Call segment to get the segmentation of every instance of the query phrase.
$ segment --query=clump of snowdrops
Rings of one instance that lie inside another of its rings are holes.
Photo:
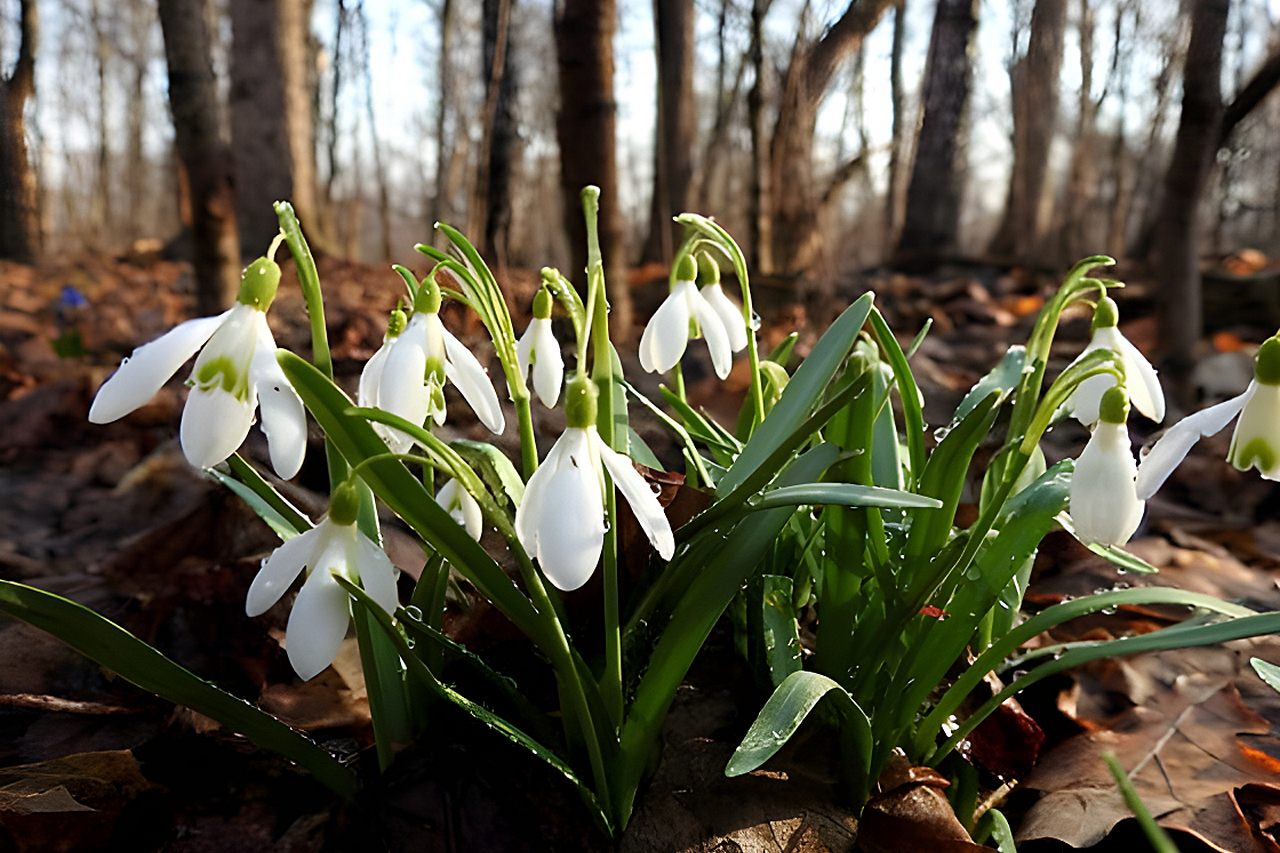
[[[180,437],[184,455],[241,496],[282,539],[245,591],[251,617],[293,596],[286,637],[288,659],[301,679],[323,671],[353,629],[367,682],[379,768],[415,739],[451,737],[426,725],[432,705],[446,701],[538,758],[573,785],[604,831],[621,832],[656,754],[665,713],[697,653],[727,610],[744,651],[776,688],[726,770],[732,775],[760,766],[817,706],[838,731],[851,799],[861,804],[895,751],[937,765],[1004,699],[1054,671],[1103,655],[1209,643],[1278,629],[1280,616],[1166,588],[1117,589],[1024,615],[1021,600],[1037,545],[1058,524],[1124,570],[1151,570],[1120,548],[1139,525],[1145,500],[1195,441],[1240,415],[1231,461],[1279,476],[1280,341],[1270,340],[1259,353],[1257,379],[1243,395],[1174,426],[1138,468],[1125,426],[1131,408],[1162,419],[1164,399],[1153,369],[1119,333],[1110,280],[1089,276],[1109,258],[1089,258],[1075,268],[1041,314],[1026,346],[1013,347],[930,439],[909,358],[902,348],[867,293],[845,309],[792,371],[794,336],[762,358],[746,263],[735,241],[716,221],[690,213],[678,217],[688,236],[672,261],[669,292],[639,341],[640,365],[672,378],[651,401],[629,383],[609,337],[606,289],[596,230],[596,189],[582,193],[590,248],[584,283],[544,268],[529,327],[517,337],[502,286],[459,231],[440,224],[451,250],[416,246],[431,264],[424,277],[395,266],[406,292],[352,398],[333,381],[319,276],[291,206],[278,203],[281,238],[246,269],[236,306],[220,316],[189,321],[135,351],[97,393],[89,418],[111,422],[143,404],[194,355]],[[98,614],[33,587],[0,581],[0,609],[55,634],[136,685],[198,710],[305,768],[340,795],[354,795],[366,775],[269,715],[205,682]],[[484,598],[526,636],[555,679],[559,731],[522,694],[523,673],[500,672],[441,631],[451,588],[458,607]],[[1064,620],[1126,603],[1172,603],[1196,609],[1185,623],[1138,637],[1017,654],[1024,642]],[[327,515],[309,519],[237,453],[257,412],[275,475],[287,481],[303,466],[309,418],[322,430],[331,490]],[[657,417],[670,429],[683,456],[687,487],[707,493],[706,507],[675,529],[639,464],[661,466],[630,424],[633,410]],[[701,341],[722,380],[742,352],[750,388],[735,425],[721,425],[686,398],[680,360]],[[312,327],[311,359],[277,348],[265,319],[281,279],[273,256],[282,241],[293,256]],[[457,392],[493,434],[507,429],[503,393],[515,414],[520,458],[508,459],[492,443],[443,439],[447,395]],[[1084,353],[1045,387],[1047,355],[1062,312],[1080,301],[1095,305],[1094,338]],[[397,594],[397,569],[382,551],[378,507],[399,518],[422,541],[422,572],[406,601]],[[646,535],[647,585],[624,596],[619,577],[618,496]],[[501,384],[440,318],[444,299],[476,313],[492,343]],[[1082,456],[1047,468],[1038,442],[1053,422],[1069,415],[1093,430]],[[957,528],[956,513],[978,448],[996,430],[1005,438],[984,476],[977,522]],[[568,618],[563,600],[599,572],[599,637],[583,637]],[[959,708],[984,676],[1016,666],[1022,674],[961,720]],[[565,427],[541,456],[532,414],[534,404],[562,409]],[[816,611],[816,647],[802,651],[797,624]],[[484,704],[462,695],[459,682],[486,684]],[[555,340],[555,314],[567,317],[570,340]],[[738,292],[725,293],[721,267],[732,269]]]

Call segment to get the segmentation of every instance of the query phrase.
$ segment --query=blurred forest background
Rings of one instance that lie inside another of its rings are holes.
[[[0,0],[0,257],[29,261],[88,250],[116,253],[163,251],[193,260],[205,308],[229,300],[243,259],[262,252],[277,228],[270,202],[291,198],[314,245],[324,253],[372,263],[403,257],[440,219],[461,226],[498,266],[583,268],[578,188],[600,184],[606,259],[622,282],[624,269],[666,259],[678,237],[669,217],[685,208],[713,214],[747,245],[757,273],[806,297],[843,293],[857,271],[881,265],[920,273],[957,260],[1058,271],[1083,255],[1103,252],[1140,262],[1160,284],[1164,354],[1187,362],[1201,330],[1201,262],[1237,252],[1242,274],[1274,284],[1266,258],[1280,251],[1280,100],[1265,97],[1280,81],[1280,5],[1272,0],[725,0],[84,0]],[[625,329],[628,307],[622,287],[613,299]]]

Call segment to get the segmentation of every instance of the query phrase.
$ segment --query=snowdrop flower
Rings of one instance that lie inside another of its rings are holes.
[[[697,281],[701,288],[700,294],[714,310],[725,328],[731,351],[735,353],[745,349],[748,343],[746,322],[742,308],[736,304],[724,293],[721,285],[719,265],[712,256],[704,252],[700,254],[697,263]]]
[[[334,579],[335,573],[360,584],[379,607],[391,615],[397,607],[396,570],[382,548],[359,531],[355,523],[360,500],[353,485],[345,483],[336,488],[331,499],[329,515],[316,526],[289,539],[266,558],[247,592],[246,613],[253,618],[272,608],[305,569],[308,574],[295,601],[286,628],[286,650],[291,665],[300,678],[309,681],[332,663],[348,630],[350,619],[349,595]]]
[[[569,591],[582,587],[594,572],[601,556],[605,526],[603,471],[607,470],[617,488],[630,505],[647,537],[663,559],[670,560],[676,548],[671,527],[653,491],[633,466],[629,458],[606,446],[596,430],[597,395],[594,383],[580,374],[567,387],[565,408],[567,428],[530,479],[515,517],[516,531],[522,546],[538,561],[547,579],[560,590]]]
[[[415,424],[422,424],[429,415],[440,426],[446,417],[443,386],[446,379],[456,387],[484,425],[496,435],[504,430],[504,417],[495,391],[484,368],[470,351],[445,328],[438,314],[441,301],[440,291],[433,279],[428,278],[422,285],[415,300],[414,313],[401,335],[390,345],[378,385],[377,397],[380,407]]]
[[[1139,495],[1147,500],[1156,492],[1199,439],[1217,434],[1238,416],[1227,459],[1236,469],[1244,471],[1255,467],[1265,479],[1280,480],[1280,337],[1272,337],[1262,344],[1256,356],[1254,378],[1242,394],[1188,416],[1174,425],[1157,441],[1140,466],[1137,486]]]
[[[186,321],[155,340],[135,349],[98,391],[88,415],[91,423],[111,423],[144,405],[184,363],[199,351],[188,385],[192,388],[183,410],[179,440],[188,462],[198,467],[210,467],[225,460],[242,445],[254,420],[255,409],[261,409],[261,428],[267,437],[272,465],[279,477],[290,480],[300,469],[306,449],[306,420],[302,403],[276,361],[276,346],[264,314],[276,294],[281,268],[265,256],[254,261],[244,270],[236,305],[220,315]]]
[[[677,279],[668,296],[656,311],[643,333],[639,346],[639,357],[642,368],[648,372],[666,372],[672,370],[682,357],[691,337],[705,336],[717,377],[727,379],[732,363],[732,353],[728,331],[716,308],[700,293],[696,283],[697,265],[693,258],[686,255],[681,259],[676,275]]]
[[[380,386],[385,367],[392,345],[405,329],[407,318],[404,312],[398,308],[391,313],[383,342],[379,348],[366,363],[361,373],[357,393],[358,406],[372,408],[388,408],[380,404]],[[373,422],[372,427],[394,453],[405,452],[412,444],[411,439],[394,429],[383,424]]]
[[[473,539],[479,541],[483,531],[483,520],[482,511],[476,499],[456,479],[449,479],[436,494],[436,502],[449,513],[450,517],[466,530]]]
[[[516,353],[521,377],[526,378],[532,373],[532,384],[539,398],[546,407],[554,408],[559,396],[563,380],[564,366],[560,347],[552,334],[551,319],[553,296],[547,288],[540,288],[533,301],[533,318],[528,327],[517,343]]]
[[[1076,463],[1069,494],[1069,511],[1079,539],[1086,544],[1123,545],[1131,538],[1142,518],[1145,504],[1137,495],[1135,484],[1137,469],[1126,424],[1129,404],[1125,390],[1117,385],[1104,392],[1100,404],[1099,418],[1085,447]]]
[[[1119,355],[1122,362],[1132,404],[1140,412],[1155,422],[1163,421],[1165,411],[1165,400],[1156,371],[1145,357],[1118,329],[1118,307],[1110,297],[1105,296],[1100,299],[1093,316],[1091,339],[1077,360],[1097,349],[1109,349]],[[1082,381],[1066,404],[1072,416],[1085,426],[1090,426],[1099,420],[1099,406],[1104,393],[1116,384],[1116,376],[1109,374],[1098,374]]]

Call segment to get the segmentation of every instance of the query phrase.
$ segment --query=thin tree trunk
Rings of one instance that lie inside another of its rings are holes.
[[[210,42],[201,0],[159,0],[159,13],[164,39],[169,81],[169,100],[175,128],[175,144],[185,175],[191,211],[198,308],[202,314],[216,313],[232,303],[238,285],[240,262],[232,178],[232,160],[219,127],[218,92],[211,61]]]
[[[1096,117],[1099,104],[1092,96],[1094,62],[1094,19],[1089,0],[1079,0],[1079,50],[1081,79],[1077,107],[1077,121],[1065,199],[1066,221],[1061,229],[1061,243],[1059,253],[1065,262],[1070,263],[1080,255],[1088,252],[1090,243],[1089,230],[1092,218],[1089,212],[1093,205],[1096,180]]]
[[[326,176],[324,192],[326,209],[331,217],[335,215],[335,184],[338,173],[338,149],[339,108],[343,77],[344,55],[344,43],[347,29],[349,25],[346,0],[336,0],[333,67],[328,114],[326,120]]]
[[[25,115],[26,103],[35,91],[35,54],[38,35],[37,0],[23,0],[20,4],[20,40],[17,59],[12,72],[7,78],[0,78],[0,109],[3,113],[0,123],[0,256],[22,261],[32,261],[38,256],[40,248],[40,233],[37,182],[27,149]]]
[[[586,267],[586,240],[579,193],[585,185],[594,184],[600,188],[599,234],[611,301],[610,326],[618,342],[631,338],[632,307],[627,278],[627,262],[623,237],[615,143],[617,107],[613,84],[613,40],[617,19],[616,0],[564,0],[558,6],[555,23],[561,104],[557,119],[565,225],[572,249],[571,269],[576,274]]]
[[[375,180],[378,197],[379,235],[379,260],[387,261],[392,257],[391,240],[391,223],[388,178],[378,131],[379,126],[375,114],[373,90],[371,58],[369,47],[368,20],[362,0],[357,6],[362,64],[364,71],[364,96],[366,116],[369,129]]]
[[[129,58],[129,81],[127,106],[126,183],[128,206],[129,238],[134,241],[145,235],[150,224],[146,215],[147,200],[150,194],[147,188],[148,165],[143,141],[146,113],[146,100],[145,87],[149,53],[148,34],[150,30],[149,7],[141,0],[129,0],[129,25],[131,54]]]
[[[692,153],[696,143],[696,117],[694,105],[693,70],[694,9],[692,0],[653,0],[658,76],[654,158],[654,175],[648,234],[641,260],[658,261],[673,256],[677,229],[671,217],[688,209],[693,170]]]
[[[900,225],[902,208],[901,197],[901,166],[905,143],[905,96],[902,75],[902,59],[906,30],[905,26],[906,0],[899,0],[895,10],[890,59],[891,123],[890,155],[886,187],[884,218],[884,245],[887,252],[895,243]]]
[[[1166,361],[1166,374],[1181,402],[1188,404],[1193,393],[1188,379],[1195,360],[1195,346],[1203,331],[1199,262],[1201,245],[1198,212],[1213,166],[1220,136],[1223,108],[1220,86],[1224,38],[1231,0],[1194,0],[1191,6],[1191,34],[1184,68],[1182,109],[1173,154],[1164,182],[1164,194],[1155,245],[1156,275],[1163,288],[1160,310],[1161,347]]]
[[[431,204],[431,223],[447,220],[451,212],[449,206],[449,152],[452,147],[446,144],[446,137],[448,114],[448,100],[452,90],[452,52],[454,13],[452,0],[440,0],[440,20],[439,24],[440,40],[438,63],[439,90],[437,94],[437,104],[435,133],[436,155],[434,192]]]
[[[895,254],[895,265],[926,269],[955,249],[957,241],[965,148],[963,144],[971,84],[971,46],[978,22],[977,0],[938,0],[931,37],[922,98],[922,118],[914,164],[908,188],[903,228]]]
[[[508,7],[505,17],[497,15],[493,18],[496,28],[501,30],[501,37],[494,35],[494,54],[489,64],[499,66],[497,46],[502,43],[501,75],[492,124],[492,139],[489,147],[487,176],[488,184],[485,202],[484,242],[499,268],[507,266],[512,217],[513,174],[519,155],[520,142],[517,109],[520,69],[512,49],[510,19],[516,5],[515,0],[486,0],[487,3]]]
[[[101,0],[93,0],[90,10],[91,25],[94,31],[97,87],[98,92],[97,117],[98,133],[95,178],[95,203],[98,235],[105,245],[110,245],[115,225],[112,192],[112,172],[110,158],[110,135],[108,127],[108,98],[107,69],[110,47],[109,38],[102,12]]]
[[[512,6],[511,0],[484,0],[482,7],[482,39],[481,70],[486,83],[481,115],[481,133],[474,174],[475,178],[468,207],[468,230],[481,253],[491,253],[493,248],[488,238],[492,178],[495,156],[495,142],[499,110],[505,105],[509,119],[511,92],[505,85]],[[506,105],[502,104],[505,87]]]
[[[1132,199],[1132,167],[1128,149],[1126,116],[1129,104],[1129,80],[1131,71],[1132,51],[1127,45],[1137,32],[1141,6],[1131,7],[1127,2],[1118,7],[1112,51],[1116,57],[1118,117],[1110,153],[1110,170],[1112,189],[1111,202],[1108,206],[1107,236],[1104,244],[1106,252],[1121,252],[1126,243],[1127,212]],[[1125,38],[1124,21],[1131,16],[1133,22],[1129,40]]]
[[[988,249],[993,254],[1029,259],[1038,249],[1043,236],[1042,210],[1049,154],[1057,121],[1059,81],[1063,51],[1067,0],[1036,0],[1031,17],[1027,53],[1014,64],[1012,75],[1012,90],[1014,133],[1014,158],[1003,219]],[[1092,97],[1087,88],[1082,86],[1082,101]]]
[[[814,44],[797,45],[783,82],[777,118],[773,126],[770,153],[771,180],[775,191],[773,198],[774,234],[774,259],[780,268],[790,273],[801,273],[811,265],[821,250],[821,236],[817,226],[817,190],[813,167],[813,147],[818,109],[834,75],[844,60],[856,52],[887,10],[893,5],[893,0],[855,0]]]
[[[764,21],[772,0],[753,0],[751,19],[750,63],[753,70],[753,81],[747,100],[752,153],[752,163],[749,196],[749,233],[752,267],[758,273],[767,275],[773,272],[772,194],[768,147],[768,133],[765,121],[764,105],[766,98],[766,67],[764,61]]]

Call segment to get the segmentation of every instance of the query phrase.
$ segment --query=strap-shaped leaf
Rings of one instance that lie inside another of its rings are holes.
[[[855,745],[861,775],[865,776],[870,770],[873,741],[870,720],[852,696],[834,680],[822,674],[810,671],[798,671],[787,677],[776,689],[764,706],[726,766],[725,775],[731,777],[742,775],[761,766],[787,742],[822,699],[831,695],[838,704],[838,712],[841,716],[842,734],[851,737]]]
[[[944,505],[935,498],[915,494],[901,490],[845,483],[808,483],[776,488],[765,492],[763,496],[748,506],[753,512],[783,506],[820,505],[833,505],[851,507],[867,507],[938,509]]]
[[[345,798],[356,792],[357,777],[318,744],[264,711],[202,679],[113,622],[76,602],[30,586],[0,579],[0,611],[47,632],[134,685],[174,703],[190,708],[241,734],[260,747],[277,752],[310,772],[318,781]]]

